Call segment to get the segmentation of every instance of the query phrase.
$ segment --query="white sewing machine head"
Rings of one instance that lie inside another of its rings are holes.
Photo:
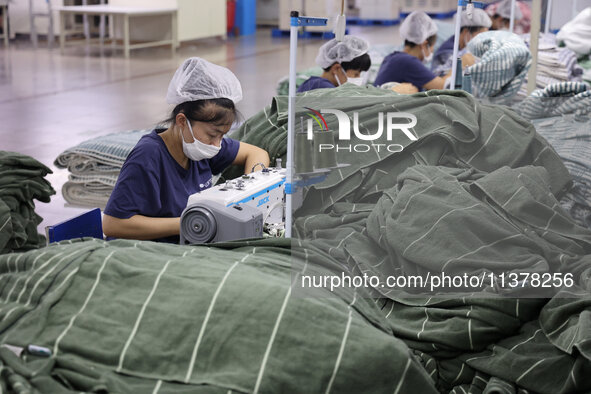
[[[284,210],[286,170],[282,168],[266,168],[261,171],[248,174],[189,196],[186,208],[181,216],[181,243],[199,243],[216,242],[255,237],[262,237],[262,228],[264,223],[277,225],[284,222]]]

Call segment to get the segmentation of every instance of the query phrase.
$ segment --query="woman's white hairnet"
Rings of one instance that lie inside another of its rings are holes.
[[[461,15],[460,24],[461,27],[484,27],[489,28],[492,26],[492,22],[488,14],[484,10],[477,8],[473,9],[472,19],[469,18],[466,10],[462,11]]]
[[[414,11],[405,18],[400,28],[400,35],[403,39],[418,45],[422,43],[430,37],[438,33],[437,25],[424,11]]]
[[[207,99],[226,98],[236,103],[242,99],[242,90],[240,82],[237,78],[229,69],[209,62],[199,57],[192,57],[185,60],[175,73],[169,85],[166,99],[169,104],[177,105],[186,102]]]
[[[500,3],[499,4],[496,10],[496,13],[504,18],[509,19],[511,18],[511,7],[512,1],[510,0],[505,0]],[[515,6],[515,20],[520,20],[523,16],[519,5],[516,1]]]
[[[340,42],[335,39],[329,41],[320,47],[316,60],[317,65],[325,69],[336,63],[348,62],[368,52],[369,48],[369,43],[361,38],[347,35]]]

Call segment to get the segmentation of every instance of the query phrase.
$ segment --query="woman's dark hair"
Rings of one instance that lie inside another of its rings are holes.
[[[348,62],[344,62],[340,63],[344,71],[353,70],[368,71],[371,66],[371,57],[366,53],[359,56]],[[329,71],[332,66],[338,63],[334,63],[329,67],[322,69],[325,71]]]
[[[472,34],[479,32],[480,30],[484,28],[484,26],[465,26],[461,28],[461,31],[465,31],[467,30]]]
[[[437,39],[437,35],[436,34],[431,36],[427,39],[429,46],[433,46],[435,43]],[[416,46],[418,46],[418,44],[416,44],[405,39],[404,46],[409,46],[407,47],[413,48]]]
[[[350,70],[359,70],[363,72],[369,70],[371,66],[371,57],[366,53],[362,55],[355,58],[349,62],[342,62],[341,65],[345,71]]]
[[[234,123],[236,120],[241,118],[241,114],[237,110],[232,100],[225,98],[218,98],[214,99],[208,99],[185,102],[177,105],[173,110],[169,118],[162,123],[169,124],[174,123],[177,115],[182,112],[189,120],[216,124],[217,125],[225,125]]]
[[[504,24],[510,24],[510,19],[504,17],[499,14],[494,14],[493,18],[491,19],[496,19],[501,18]]]

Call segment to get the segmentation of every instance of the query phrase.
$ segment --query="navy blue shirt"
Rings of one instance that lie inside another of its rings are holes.
[[[450,38],[443,43],[441,45],[436,52],[435,57],[439,51],[449,51],[449,50],[453,51],[454,42],[455,38],[455,35],[452,35]]]
[[[190,195],[212,186],[212,175],[218,174],[233,162],[238,152],[240,142],[229,138],[222,138],[221,148],[218,154],[212,158],[198,161],[189,160],[189,169],[184,169],[171,155],[163,140],[157,133],[165,131],[161,129],[152,132],[142,137],[130,153],[123,165],[116,184],[104,211],[105,214],[121,219],[127,219],[137,214],[150,217],[180,217]],[[175,236],[154,240],[166,242],[179,242],[179,237]]]
[[[335,86],[328,80],[324,78],[316,76],[312,76],[307,80],[298,88],[297,92],[299,93],[308,91],[321,88],[335,88]]]
[[[387,56],[384,59],[378,72],[374,85],[379,86],[388,82],[410,83],[422,91],[424,85],[433,80],[436,76],[417,58],[404,52],[400,52],[396,51]]]

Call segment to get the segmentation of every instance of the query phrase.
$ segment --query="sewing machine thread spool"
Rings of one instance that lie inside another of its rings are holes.
[[[456,77],[454,82],[455,84],[455,90],[458,90],[462,88],[463,75],[462,66],[462,61],[460,57],[458,57],[456,61],[457,63],[457,72]]]
[[[466,72],[463,77],[462,84],[462,90],[466,91],[468,93],[472,94],[472,85],[471,74],[468,72]]]
[[[314,150],[313,142],[307,139],[307,133],[303,132],[299,132],[295,134],[295,165],[296,173],[309,173],[314,171]]]
[[[322,131],[320,132],[314,132],[313,136],[314,146],[314,167],[317,169],[324,169],[337,167],[336,150],[333,133],[330,131]],[[329,144],[332,148],[328,148]]]

